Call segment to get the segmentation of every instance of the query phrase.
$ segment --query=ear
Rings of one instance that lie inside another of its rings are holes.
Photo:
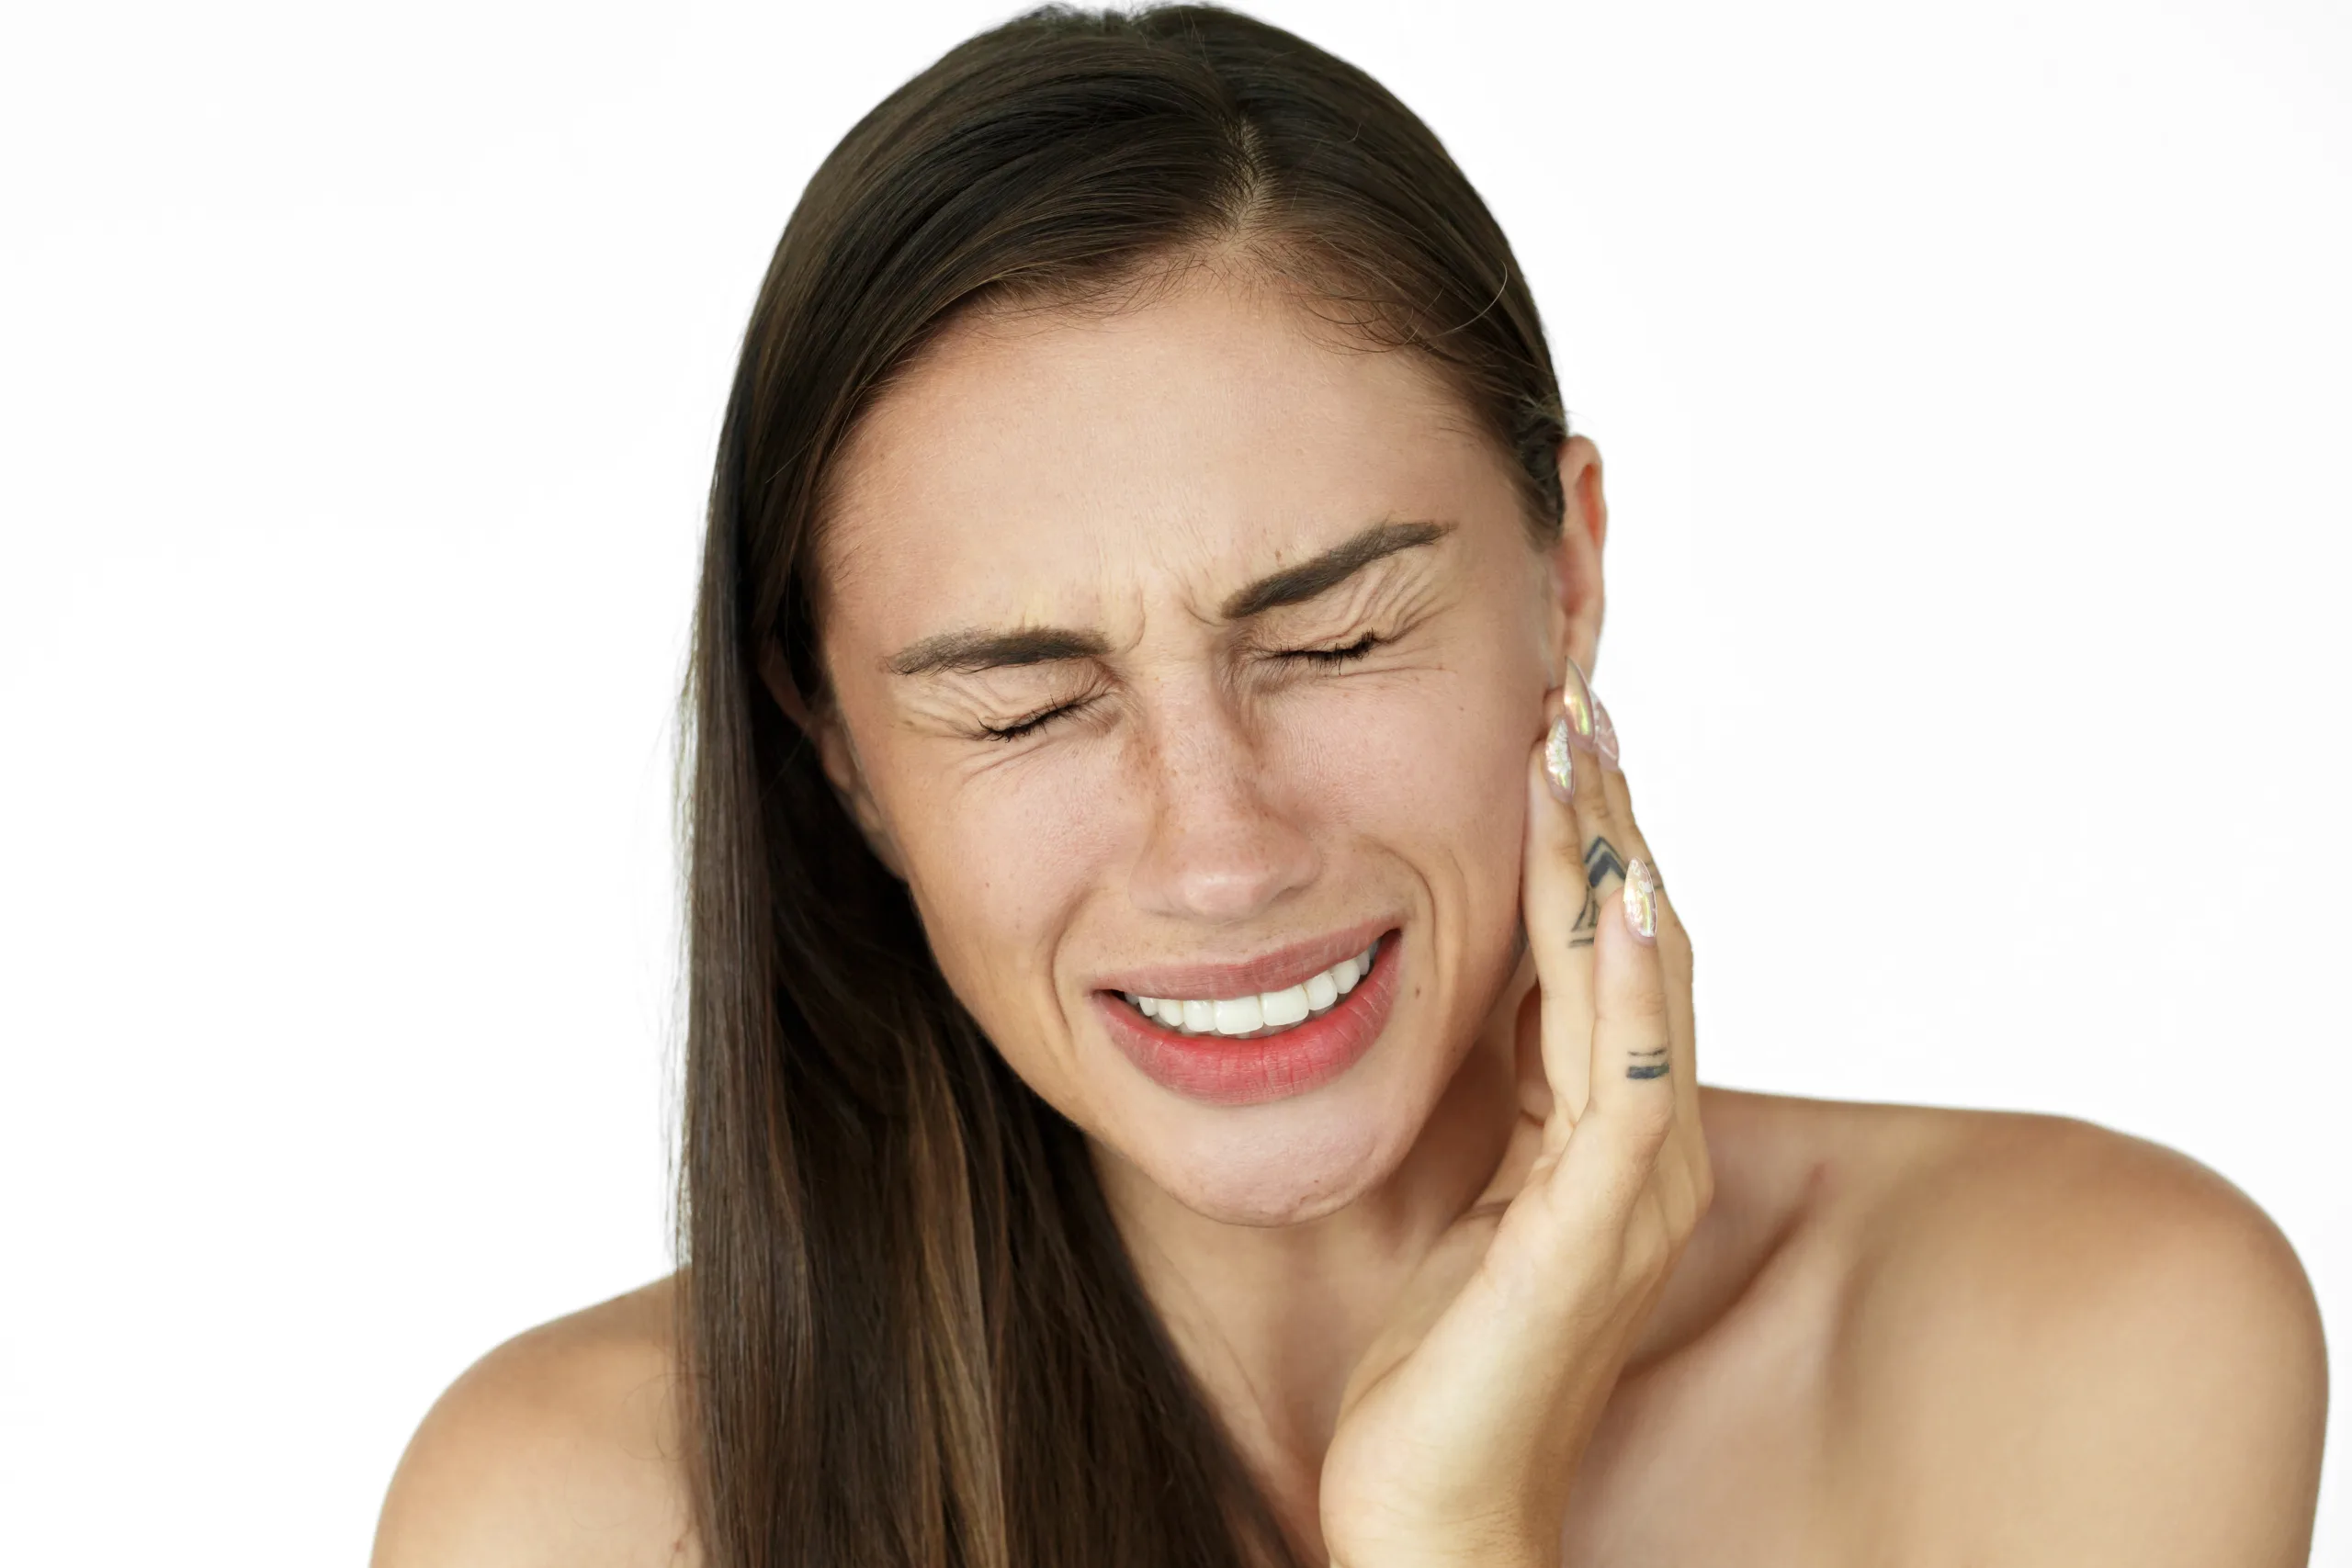
[[[875,854],[895,876],[906,881],[901,856],[874,798],[861,761],[837,705],[828,700],[813,706],[803,696],[791,677],[779,647],[772,639],[762,649],[758,669],[763,682],[783,711],[814,742],[822,766],[846,812],[851,816]]]
[[[1548,553],[1552,577],[1550,615],[1555,656],[1572,657],[1589,674],[1593,670],[1605,607],[1602,565],[1608,522],[1600,455],[1588,437],[1574,435],[1560,444],[1558,469],[1564,503],[1560,536]]]

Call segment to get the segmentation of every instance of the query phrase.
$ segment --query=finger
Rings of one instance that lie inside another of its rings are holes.
[[[1604,781],[1605,768],[1594,743],[1597,709],[1581,671],[1571,660],[1566,665],[1555,718],[1544,749],[1547,776],[1555,799],[1566,806],[1569,842],[1558,852],[1564,883],[1573,884],[1576,917],[1565,932],[1550,938],[1576,958],[1580,983],[1555,997],[1547,990],[1543,1007],[1544,1054],[1556,1104],[1566,1107],[1568,1114],[1546,1126],[1545,1151],[1556,1155],[1589,1099],[1592,1026],[1592,944],[1604,906],[1623,879],[1623,858],[1613,840],[1612,813]],[[1554,911],[1564,914],[1569,907],[1565,887]]]
[[[1660,893],[1657,942],[1664,976],[1672,1044],[1671,1076],[1676,1082],[1677,1110],[1676,1137],[1687,1143],[1686,1162],[1691,1168],[1688,1181],[1697,1207],[1705,1207],[1704,1194],[1711,1190],[1698,1102],[1692,974],[1692,944],[1673,899],[1667,896],[1658,860],[1637,819],[1627,776],[1623,768],[1612,721],[1604,704],[1595,699],[1597,744],[1611,764],[1605,778],[1616,829],[1623,836],[1628,854],[1644,860],[1659,882]]]
[[[1549,737],[1532,750],[1528,779],[1528,824],[1522,876],[1521,914],[1537,980],[1537,1032],[1543,1069],[1554,1108],[1545,1123],[1544,1152],[1555,1154],[1586,1102],[1592,1002],[1592,948],[1577,936],[1589,894],[1581,840],[1572,804],[1561,796],[1555,776],[1563,767]]]
[[[1665,974],[1657,940],[1662,896],[1644,859],[1634,855],[1626,863],[1624,883],[1605,904],[1595,932],[1589,1103],[1563,1156],[1561,1176],[1572,1186],[1584,1188],[1603,1213],[1625,1214],[1658,1169],[1659,1154],[1676,1125],[1678,1097]]]
[[[1571,799],[1585,874],[1586,896],[1573,940],[1580,946],[1591,947],[1607,902],[1623,884],[1626,853],[1608,782],[1611,773],[1606,753],[1599,749],[1600,710],[1577,666],[1571,660],[1566,666],[1562,703],[1564,725],[1559,732],[1569,741],[1574,764]]]
[[[1691,946],[1689,935],[1671,899],[1661,903],[1657,942],[1667,978],[1668,1005],[1674,1018],[1678,1052],[1690,1049],[1695,1045],[1695,1032],[1690,1014]],[[1612,823],[1623,840],[1625,853],[1645,860],[1663,892],[1667,882],[1657,856],[1638,822],[1631,795],[1629,779],[1620,763],[1613,762],[1603,777],[1611,803]],[[1596,703],[1598,723],[1614,747],[1614,727],[1604,707]],[[1696,1064],[1678,1058],[1677,1068],[1688,1070]]]
[[[1628,1070],[1645,1084],[1666,1080],[1665,1093],[1642,1095],[1637,1102],[1646,1109],[1662,1097],[1672,1110],[1672,1029],[1664,974],[1657,942],[1660,905],[1654,873],[1629,837],[1630,802],[1614,726],[1572,659],[1566,669],[1563,704],[1570,733],[1581,738],[1573,800],[1585,851],[1589,895],[1582,935],[1595,945],[1591,1064],[1593,1103],[1600,1104]],[[1613,1002],[1620,1021],[1637,1017],[1644,1028],[1604,1042],[1604,1021]],[[1614,1060],[1610,1050],[1642,1053],[1641,1059]],[[1653,1041],[1645,1025],[1653,1021],[1659,1026]]]
[[[1636,818],[1628,778],[1617,758],[1614,726],[1605,707],[1595,701],[1598,733],[1608,742],[1603,753],[1609,763],[1603,778],[1610,802],[1611,819],[1623,842],[1624,854],[1644,859],[1663,889],[1667,879],[1657,853],[1653,851]],[[1677,912],[1670,905],[1661,909],[1658,941],[1669,984],[1669,1001],[1674,1000],[1679,987],[1687,1002],[1690,949],[1688,934]]]

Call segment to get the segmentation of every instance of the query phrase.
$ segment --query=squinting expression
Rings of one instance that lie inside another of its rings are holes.
[[[1201,276],[1135,309],[981,317],[957,324],[880,400],[841,457],[824,545],[823,649],[842,725],[828,755],[878,848],[908,881],[944,976],[1015,1071],[1056,1108],[1187,1206],[1215,1219],[1269,1224],[1329,1213],[1382,1179],[1401,1162],[1492,1012],[1515,964],[1527,759],[1563,642],[1552,558],[1532,546],[1507,462],[1422,359],[1340,345],[1277,291]]]

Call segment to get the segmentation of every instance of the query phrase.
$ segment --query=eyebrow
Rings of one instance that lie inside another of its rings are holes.
[[[1372,525],[1322,553],[1295,566],[1275,572],[1237,592],[1225,602],[1222,613],[1227,620],[1237,620],[1316,598],[1376,561],[1407,549],[1430,544],[1453,530],[1452,523],[1382,521]]]
[[[942,672],[973,673],[990,669],[1098,657],[1108,651],[1107,644],[1095,635],[1058,628],[1044,627],[1001,632],[970,629],[947,633],[919,640],[888,660],[888,668],[897,675],[910,676]]]
[[[1314,599],[1377,561],[1405,550],[1432,544],[1453,530],[1453,523],[1390,520],[1374,524],[1313,558],[1254,581],[1227,597],[1220,612],[1226,620],[1239,620]],[[1099,635],[1067,628],[1035,627],[1007,631],[964,629],[921,639],[892,657],[886,667],[896,675],[911,676],[943,672],[975,673],[991,669],[1100,657],[1108,652],[1108,645]]]

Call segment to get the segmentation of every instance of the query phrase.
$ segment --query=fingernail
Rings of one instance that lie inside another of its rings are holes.
[[[1571,735],[1577,740],[1590,741],[1595,732],[1595,702],[1587,678],[1572,657],[1566,660],[1562,697],[1563,713]]]
[[[1594,709],[1594,745],[1607,766],[1612,769],[1619,769],[1619,745],[1613,723],[1604,705],[1596,696],[1593,700]]]
[[[1574,761],[1569,723],[1565,714],[1555,719],[1547,733],[1544,752],[1544,769],[1547,784],[1555,799],[1566,805],[1572,802],[1574,786]]]
[[[1644,859],[1635,856],[1625,865],[1623,901],[1626,924],[1636,939],[1645,943],[1655,941],[1663,897],[1663,891],[1651,867]]]

